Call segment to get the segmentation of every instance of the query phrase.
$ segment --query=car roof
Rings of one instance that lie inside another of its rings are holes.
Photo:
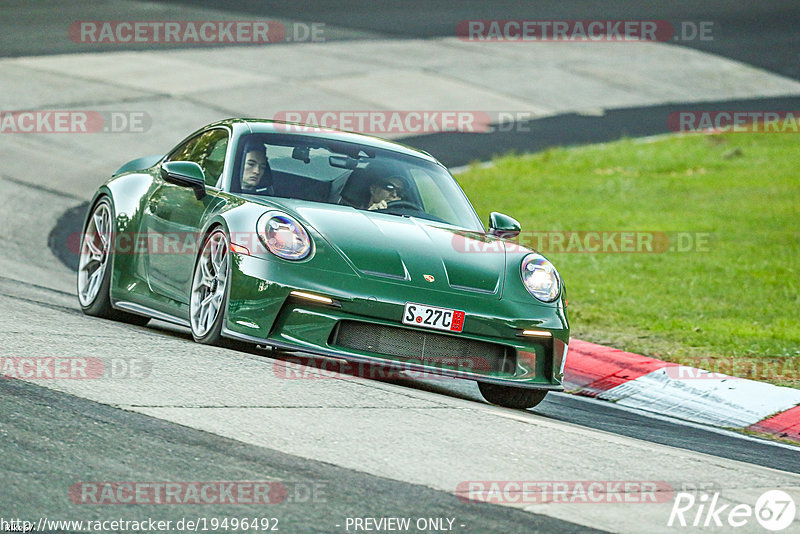
[[[427,152],[396,142],[368,135],[340,130],[296,123],[257,118],[231,118],[208,126],[232,125],[236,123],[246,125],[252,133],[275,133],[329,139],[345,142],[355,143],[371,147],[388,150],[424,159],[431,162],[441,165],[436,159]]]

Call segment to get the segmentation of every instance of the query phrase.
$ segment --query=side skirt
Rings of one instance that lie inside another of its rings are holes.
[[[176,317],[147,307],[139,304],[125,301],[117,301],[112,304],[114,308],[117,308],[128,312],[137,314],[190,328],[191,326],[187,320]]]

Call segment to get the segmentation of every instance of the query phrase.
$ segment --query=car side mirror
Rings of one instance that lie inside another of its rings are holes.
[[[521,230],[521,227],[519,222],[511,217],[501,213],[495,212],[490,213],[489,230],[488,234],[501,238],[512,238],[518,236]]]
[[[206,195],[205,178],[202,168],[196,162],[182,161],[173,161],[162,164],[161,169],[162,178],[166,181],[180,186],[193,188],[196,197],[199,201]]]

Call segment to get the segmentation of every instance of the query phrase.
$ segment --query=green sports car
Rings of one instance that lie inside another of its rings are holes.
[[[207,126],[189,136],[165,156],[144,157],[125,164],[94,195],[84,223],[77,280],[78,297],[84,314],[142,324],[154,318],[189,327],[196,342],[211,344],[231,340],[369,365],[401,367],[410,371],[476,380],[484,397],[491,403],[517,408],[533,407],[550,391],[561,390],[569,333],[564,285],[553,265],[539,253],[513,242],[521,230],[515,219],[493,212],[486,232],[467,198],[445,167],[425,152],[369,136],[290,123],[253,119],[230,119]]]

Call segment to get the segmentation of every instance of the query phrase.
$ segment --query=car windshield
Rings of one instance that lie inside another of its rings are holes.
[[[424,159],[369,146],[308,136],[280,134],[247,134],[239,138],[230,188],[230,192],[278,197],[349,206],[355,209],[372,211],[397,216],[414,217],[448,224],[475,231],[483,231],[481,223],[463,192],[449,173],[441,166]]]

